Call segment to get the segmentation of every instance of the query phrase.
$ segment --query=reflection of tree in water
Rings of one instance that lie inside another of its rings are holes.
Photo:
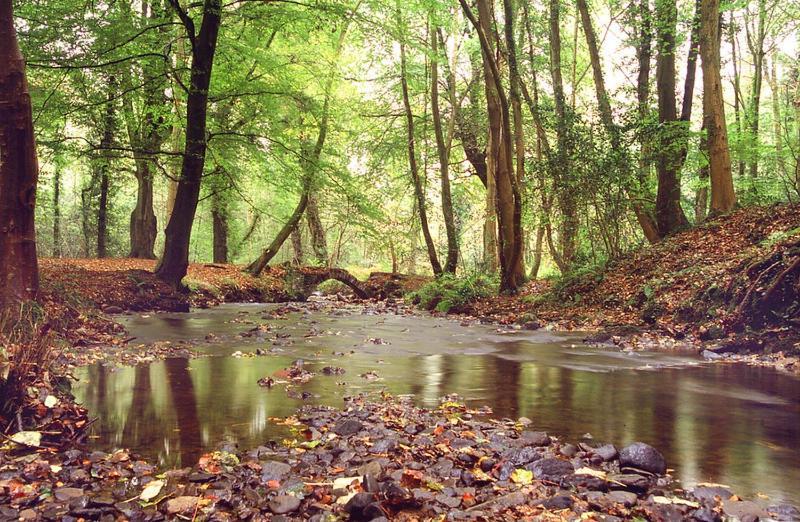
[[[200,457],[202,445],[200,431],[201,427],[199,422],[197,410],[197,401],[194,387],[189,370],[189,359],[171,358],[164,361],[173,407],[176,413],[179,434],[181,465],[186,466],[194,465]]]
[[[157,422],[153,406],[152,389],[150,375],[151,365],[139,365],[134,368],[135,373],[132,394],[132,402],[129,409],[122,427],[122,444],[126,447],[151,447],[156,439],[162,435],[156,426],[160,426],[163,430],[163,423]]]

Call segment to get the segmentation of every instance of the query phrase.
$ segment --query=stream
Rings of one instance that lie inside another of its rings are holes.
[[[227,304],[186,314],[138,314],[117,317],[138,343],[191,341],[195,350],[209,356],[192,359],[171,359],[130,367],[90,366],[77,370],[73,393],[97,418],[91,440],[96,449],[128,448],[165,467],[194,465],[201,454],[234,442],[242,451],[288,436],[286,428],[271,422],[269,418],[291,416],[303,403],[342,406],[343,396],[384,389],[393,394],[409,394],[422,406],[435,407],[443,395],[457,393],[473,407],[489,406],[496,417],[528,417],[533,427],[574,443],[588,432],[595,440],[615,443],[618,448],[633,441],[645,441],[663,452],[674,476],[686,486],[704,482],[729,485],[738,494],[800,504],[800,379],[766,368],[734,364],[709,364],[694,355],[622,351],[583,344],[581,335],[511,330],[475,323],[466,326],[454,319],[404,313],[403,308],[385,313],[360,305],[313,303],[309,307],[254,304]],[[299,360],[316,375],[306,383],[263,388],[256,383]],[[341,367],[345,374],[325,375],[323,367]],[[237,352],[250,354],[260,349],[267,355],[237,357]]]

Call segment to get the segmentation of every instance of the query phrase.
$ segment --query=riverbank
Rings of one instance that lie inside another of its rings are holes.
[[[533,329],[547,325],[558,330],[586,330],[599,332],[587,339],[592,342],[611,343],[625,349],[679,350],[696,348],[698,352],[707,351],[709,358],[772,365],[795,373],[800,372],[800,230],[800,205],[778,205],[743,209],[624,256],[605,267],[583,270],[566,278],[531,282],[517,296],[495,296],[475,300],[458,311],[473,317],[487,318],[502,324],[516,324]]]
[[[702,485],[686,492],[672,483],[665,460],[656,449],[639,442],[619,449],[606,442],[587,439],[568,443],[536,430],[528,419],[488,420],[486,410],[472,411],[454,398],[445,399],[438,409],[428,410],[415,407],[406,398],[385,396],[349,398],[343,409],[309,407],[288,418],[270,420],[287,426],[293,435],[281,441],[265,441],[265,445],[241,453],[230,447],[202,456],[197,466],[164,472],[123,450],[111,453],[74,449],[55,453],[28,447],[0,453],[0,464],[4,471],[0,484],[0,520],[30,520],[68,516],[87,519],[114,518],[132,519],[253,520],[400,520],[514,520],[524,518],[540,520],[721,520],[722,514],[743,520],[771,517],[777,520],[793,520],[800,512],[784,503],[768,506],[739,499],[726,486]]]

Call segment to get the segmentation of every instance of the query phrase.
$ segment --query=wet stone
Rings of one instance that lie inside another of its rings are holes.
[[[647,491],[651,485],[650,479],[644,476],[636,474],[620,474],[609,476],[611,483],[611,489],[625,489],[633,491]]]
[[[193,473],[188,476],[188,481],[195,483],[204,483],[213,480],[215,476],[212,474],[199,472],[197,473]]]
[[[546,446],[550,444],[551,440],[546,432],[536,431],[523,431],[520,436],[520,439],[526,443],[535,446]]]
[[[612,444],[605,444],[595,449],[594,453],[598,456],[604,461],[610,461],[615,459],[618,455],[618,451],[616,447]]]
[[[574,468],[570,462],[555,458],[547,458],[535,461],[531,469],[536,479],[547,480],[557,482],[566,476],[574,473]]]
[[[791,521],[800,520],[800,509],[792,505],[784,504],[774,505],[767,508],[767,510],[774,519],[782,522],[785,521]]]
[[[666,463],[662,454],[650,445],[640,442],[635,442],[621,450],[619,455],[620,467],[634,468],[646,471],[654,474],[663,475],[666,471]]]
[[[292,495],[278,495],[268,502],[269,507],[273,514],[284,514],[294,512],[299,508],[301,503],[300,499]]]
[[[359,421],[355,419],[344,419],[336,423],[332,431],[338,435],[344,437],[356,434],[363,429],[363,424]]]
[[[541,455],[537,452],[535,448],[528,446],[525,447],[512,449],[505,454],[504,457],[515,466],[523,466],[541,458]]]
[[[375,498],[372,493],[362,492],[364,493],[358,493],[349,500],[345,506],[345,511],[350,514],[351,519],[362,520],[364,516],[365,509],[374,502]]]
[[[291,466],[285,463],[274,461],[268,461],[262,464],[262,481],[279,480],[285,477],[291,470]]]
[[[728,488],[720,486],[699,486],[692,489],[690,492],[692,496],[701,501],[709,501],[714,502],[717,496],[718,498],[724,501],[729,499],[734,495]]]
[[[56,499],[60,501],[67,501],[78,498],[82,497],[84,495],[84,491],[80,488],[68,487],[64,487],[60,488],[56,488],[53,493]]]
[[[559,451],[562,455],[568,457],[572,457],[576,455],[578,451],[577,447],[574,444],[569,443],[562,445]]]
[[[572,497],[567,493],[560,493],[545,500],[542,504],[543,507],[549,510],[559,510],[568,508],[572,507],[574,501]]]
[[[753,501],[727,501],[723,503],[723,510],[725,514],[731,517],[737,518],[743,521],[746,519],[755,520],[768,517],[768,515],[766,511]]]
[[[612,491],[607,495],[610,500],[616,503],[622,504],[626,507],[630,507],[634,505],[638,500],[637,495],[633,493],[625,491]]]
[[[691,515],[691,520],[698,522],[719,522],[721,518],[718,513],[711,509],[706,507],[695,510]]]

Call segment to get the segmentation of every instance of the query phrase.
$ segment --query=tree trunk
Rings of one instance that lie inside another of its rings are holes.
[[[223,194],[215,192],[212,196],[213,246],[213,263],[228,263],[228,206]]]
[[[764,46],[766,35],[767,14],[766,9],[766,0],[758,0],[757,23],[754,36],[749,23],[746,23],[748,45],[750,49],[753,66],[753,76],[751,87],[749,114],[749,129],[752,142],[752,149],[750,154],[749,175],[753,180],[758,176],[760,109],[761,94],[763,82],[763,74],[765,53]],[[752,189],[755,190],[755,184]]]
[[[293,257],[292,264],[296,266],[303,266],[304,262],[304,254],[302,236],[302,227],[298,226],[291,232],[291,238],[293,250]]]
[[[589,52],[599,113],[604,127],[609,137],[613,150],[617,152],[618,166],[623,173],[629,172],[630,166],[621,143],[620,131],[614,121],[609,98],[606,90],[598,46],[590,14],[586,0],[577,0],[577,7],[580,14]],[[646,238],[650,243],[656,242],[659,238],[656,224],[653,218],[641,202],[640,197],[636,190],[632,191],[626,186],[626,193],[631,194],[632,208]],[[639,81],[649,82],[649,41],[647,41],[647,51],[640,53],[648,58],[644,78]],[[644,104],[648,103],[646,90],[644,94]],[[640,188],[644,183],[640,180]],[[640,58],[640,68],[643,62]]]
[[[322,266],[328,266],[329,260],[326,232],[321,220],[317,197],[310,193],[306,210],[306,216],[308,227],[310,234],[311,245],[316,263]]]
[[[35,227],[35,200],[38,177],[38,167],[33,128],[31,102],[25,74],[25,64],[17,42],[17,36],[14,26],[12,0],[0,0],[0,63],[4,64],[0,71],[0,308],[9,308],[19,302],[33,299],[38,295],[39,282]]]
[[[59,258],[62,256],[61,237],[61,204],[60,200],[61,184],[61,165],[57,159],[55,162],[55,169],[53,182],[54,186],[53,199],[53,249],[52,254],[54,258]]]
[[[571,175],[569,162],[570,148],[568,133],[568,126],[561,68],[560,13],[560,5],[559,0],[550,0],[549,7],[549,20],[550,70],[553,87],[554,101],[556,117],[556,130],[557,144],[553,172],[558,204],[562,219],[559,233],[560,253],[554,257],[562,273],[566,273],[571,270],[577,254],[577,240],[579,225],[576,196],[576,187]],[[547,238],[552,239],[550,233]]]
[[[452,274],[456,272],[458,257],[458,241],[453,209],[452,199],[449,175],[449,150],[445,142],[441,119],[439,104],[439,85],[438,62],[441,56],[439,51],[438,40],[435,30],[431,30],[430,34],[432,58],[431,63],[431,103],[433,124],[440,167],[442,208],[446,232],[448,248],[444,271]],[[450,110],[456,111],[457,107],[453,105]]]
[[[740,108],[743,106],[743,98],[741,92],[739,68],[739,59],[737,55],[736,26],[735,27],[733,12],[731,12],[728,27],[728,32],[731,48],[731,62],[733,70],[734,104],[734,111],[735,123],[738,136],[738,141],[741,142],[744,131]],[[744,179],[746,163],[741,153],[741,146],[738,146],[739,154],[739,158],[737,162],[738,168],[738,175],[740,179]]]
[[[773,132],[775,152],[775,160],[777,171],[783,180],[787,179],[786,163],[784,155],[782,129],[782,117],[780,101],[780,92],[777,74],[777,63],[776,56],[773,55],[770,72],[768,77],[770,86],[773,118]]]
[[[500,287],[501,293],[516,293],[524,281],[521,217],[521,201],[514,169],[509,99],[506,97],[497,61],[489,35],[493,35],[491,6],[488,0],[477,0],[478,18],[476,19],[465,0],[460,0],[461,7],[478,34],[482,51],[489,126],[488,151],[489,166],[488,177],[493,177],[496,184],[496,195],[495,204],[497,219],[498,254],[501,272]],[[508,23],[513,23],[513,12],[508,5],[503,4]],[[512,46],[510,53],[515,52]]]
[[[153,167],[157,155],[168,136],[165,119],[161,114],[167,101],[164,93],[166,82],[163,78],[164,72],[155,59],[146,59],[142,66],[142,75],[146,81],[143,91],[143,112],[141,121],[136,121],[130,96],[125,96],[123,102],[127,123],[129,141],[134,150],[135,176],[137,183],[137,193],[136,204],[130,216],[130,249],[129,258],[156,259],[154,251],[158,225],[154,209],[153,193],[154,189]],[[160,2],[150,2],[148,15],[147,2],[143,2],[142,18],[157,21],[163,14]],[[175,192],[171,191],[173,197],[168,204],[170,214]],[[167,29],[159,29],[157,34],[162,35]]]
[[[103,126],[103,136],[100,146],[99,172],[100,184],[97,225],[97,257],[101,259],[107,257],[108,228],[108,205],[111,161],[113,141],[115,122],[114,92],[116,88],[116,80],[112,75],[108,81],[108,98],[106,104],[106,111]]]
[[[410,170],[416,198],[420,223],[433,273],[438,276],[443,272],[437,256],[432,236],[429,229],[426,207],[425,196],[417,162],[415,146],[414,115],[411,108],[406,71],[406,59],[405,44],[403,40],[406,36],[401,36],[400,47],[401,86],[406,119],[407,137],[407,147]],[[398,21],[400,16],[398,10]]]
[[[204,0],[202,23],[198,34],[194,35],[194,24],[189,23],[188,16],[182,9],[176,0],[169,1],[183,19],[192,42],[191,79],[187,102],[187,118],[185,148],[174,206],[165,234],[164,253],[155,273],[162,280],[178,288],[188,269],[190,236],[198,202],[207,146],[206,132],[208,95],[218,34],[221,22],[222,0]]]
[[[247,271],[252,275],[258,277],[264,270],[270,261],[279,251],[281,247],[297,226],[305,211],[308,201],[310,187],[309,186],[310,180],[306,179],[300,199],[293,213],[281,229],[270,245],[264,251],[259,258],[254,261],[248,266]]]
[[[662,127],[658,135],[659,142],[657,156],[658,187],[656,199],[656,219],[660,236],[664,237],[689,225],[680,203],[681,192],[679,172],[681,165],[681,157],[680,144],[684,138],[684,124],[678,120],[675,92],[675,66],[677,10],[676,4],[670,0],[656,0],[655,16],[657,31],[657,62],[656,79],[658,98],[659,121]]]
[[[720,68],[720,0],[702,0],[700,47],[702,58],[703,80],[703,124],[707,132],[706,142],[708,149],[711,200],[710,211],[712,216],[730,211],[736,205],[728,143]]]

